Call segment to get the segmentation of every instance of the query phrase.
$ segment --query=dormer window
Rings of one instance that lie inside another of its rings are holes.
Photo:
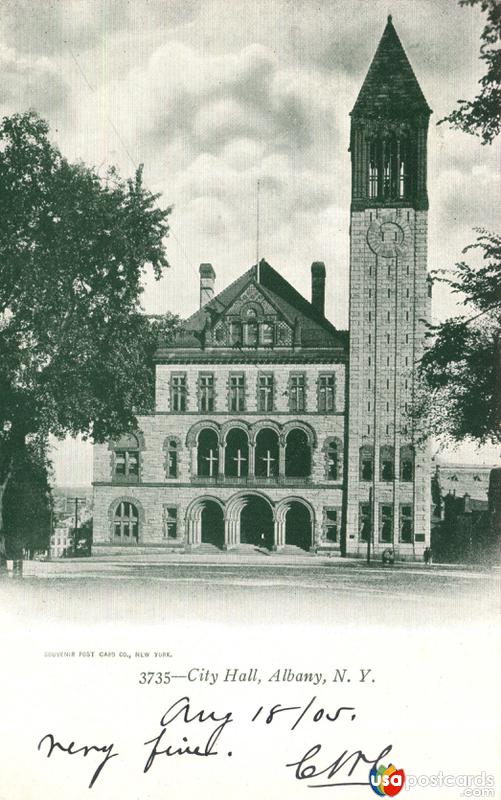
[[[257,322],[252,321],[245,324],[245,344],[248,346],[257,346],[258,342],[258,326]]]
[[[247,309],[245,314],[244,337],[244,343],[248,346],[258,346],[258,329],[257,312],[253,307]]]
[[[235,321],[230,323],[230,344],[233,346],[242,345],[242,325],[239,321]]]
[[[263,323],[261,326],[261,344],[264,346],[272,346],[274,343],[274,327],[272,323]]]

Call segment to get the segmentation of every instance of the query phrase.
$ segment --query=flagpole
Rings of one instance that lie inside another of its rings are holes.
[[[258,178],[257,183],[256,208],[256,277],[258,284],[260,281],[260,274],[259,251],[259,236],[260,214],[260,207],[259,203],[260,199],[260,181]]]

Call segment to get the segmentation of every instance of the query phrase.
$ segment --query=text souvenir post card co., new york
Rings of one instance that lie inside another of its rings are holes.
[[[335,797],[344,800],[414,796],[435,800],[501,797],[499,616],[501,507],[499,416],[499,235],[497,65],[501,20],[496,0],[393,0],[323,0],[62,0],[54,3],[0,2],[2,77],[0,139],[0,410],[2,685],[0,800],[166,800]]]

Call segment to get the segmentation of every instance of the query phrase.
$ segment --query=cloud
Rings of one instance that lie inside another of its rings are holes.
[[[199,0],[117,0],[111,3],[107,0],[44,0],[35,3],[31,0],[18,0],[2,7],[4,40],[23,53],[51,55],[58,54],[70,48],[80,50],[89,48],[120,32],[138,33],[152,29],[171,30],[188,23],[199,14],[200,6]]]
[[[0,110],[3,115],[19,110],[33,109],[42,115],[47,115],[53,111],[59,110],[67,103],[69,96],[69,88],[63,77],[50,61],[43,57],[32,59],[17,57],[12,49],[0,48],[0,69],[2,76],[2,80],[0,88]]]
[[[136,2],[91,0],[36,4],[21,0],[9,14],[11,52],[2,89],[5,105],[18,111],[32,104],[57,123],[59,144],[67,155],[104,167],[111,161],[128,175],[134,163],[144,162],[147,185],[162,193],[164,205],[175,203],[168,257],[173,264],[168,283],[175,277],[183,291],[146,292],[148,303],[168,302],[185,315],[196,305],[196,270],[199,261],[213,260],[223,286],[255,260],[256,181],[261,185],[261,241],[264,254],[305,292],[309,292],[309,264],[316,259],[326,260],[342,325],[346,323],[350,187],[349,114],[386,23],[387,0],[318,1],[220,0],[140,0]],[[479,73],[478,52],[481,14],[430,0],[398,0],[393,20],[422,87],[435,112],[430,127],[429,167],[430,211],[430,265],[453,263],[471,237],[474,224],[493,224],[498,209],[493,202],[496,167],[494,151],[480,147],[475,139],[434,124],[455,105],[456,97],[474,92]],[[71,59],[69,47],[77,58],[79,68]],[[194,280],[183,281],[187,270]]]

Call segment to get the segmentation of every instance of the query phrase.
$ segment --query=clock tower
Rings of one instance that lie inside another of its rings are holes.
[[[417,366],[424,349],[425,323],[430,317],[432,283],[427,274],[427,129],[431,113],[390,17],[351,114],[352,197],[350,235],[350,323],[348,455],[345,547],[347,555],[364,555],[369,547],[376,558],[389,547],[401,558],[421,558],[430,536],[430,451],[413,424],[410,413],[417,389]]]

